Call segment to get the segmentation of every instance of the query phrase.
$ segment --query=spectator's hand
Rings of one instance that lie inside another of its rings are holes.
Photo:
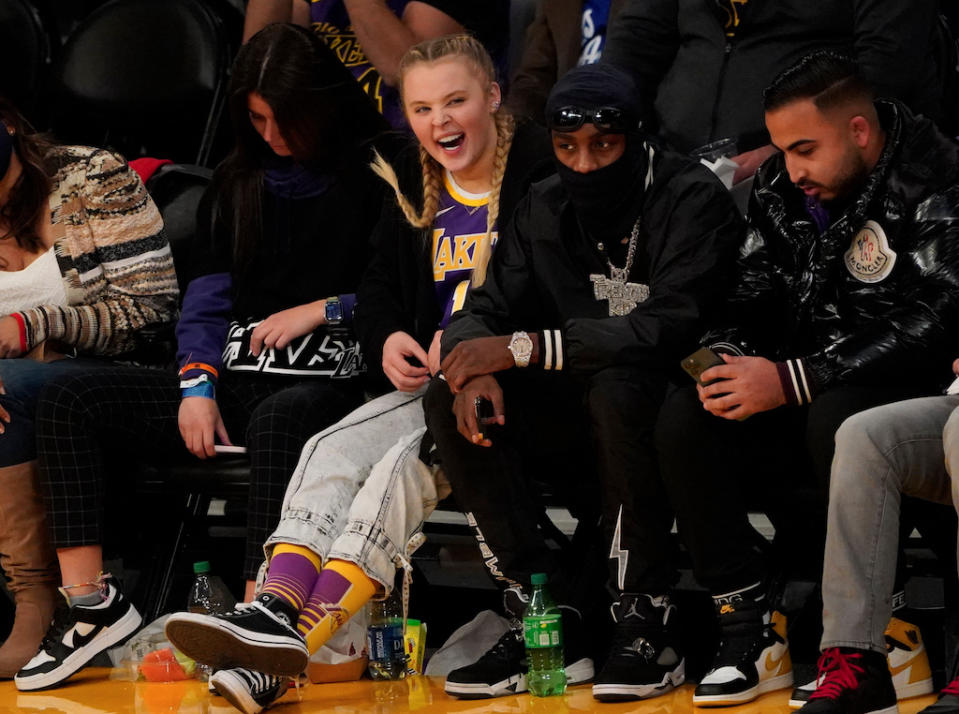
[[[458,431],[468,440],[477,445],[488,447],[492,445],[492,440],[480,438],[476,415],[475,399],[480,398],[486,398],[493,404],[495,423],[501,425],[505,424],[505,416],[502,390],[493,375],[484,375],[475,378],[464,385],[454,398],[453,411],[456,418]]]
[[[324,299],[291,308],[272,314],[255,327],[251,335],[250,350],[254,357],[258,357],[264,347],[282,349],[289,345],[292,340],[312,332],[320,326],[326,324],[325,311],[326,300]]]
[[[786,400],[775,364],[766,358],[721,354],[726,364],[713,367],[703,372],[700,379],[707,383],[713,380],[722,380],[705,387],[697,385],[697,390],[705,409],[715,415],[726,419],[737,420],[784,405]]]
[[[0,318],[0,358],[15,358],[21,356],[22,353],[20,345],[20,330],[19,325],[15,319],[9,315]]]
[[[398,331],[391,334],[384,343],[382,361],[383,371],[397,390],[405,392],[414,392],[429,380],[429,358],[427,354],[411,335],[402,331]],[[407,361],[407,357],[418,360],[422,366],[414,366]]]
[[[476,338],[458,343],[442,363],[443,373],[453,393],[458,393],[468,381],[478,376],[487,375],[512,368],[515,364],[512,354],[508,348],[511,338],[510,336]]]
[[[768,144],[753,150],[745,152],[731,158],[738,166],[733,177],[733,185],[737,184],[746,179],[753,176],[763,162],[777,151],[776,147],[771,144]]]
[[[959,376],[959,358],[957,358],[953,363],[952,368],[955,375]]]
[[[428,365],[429,371],[432,376],[436,376],[440,369],[441,341],[443,330],[436,330],[428,352]]]
[[[179,431],[186,447],[192,454],[201,459],[215,456],[214,435],[219,436],[222,444],[232,446],[215,400],[207,397],[197,396],[183,398],[180,404],[178,418]]]

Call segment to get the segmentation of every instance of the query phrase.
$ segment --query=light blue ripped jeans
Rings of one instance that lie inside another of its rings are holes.
[[[418,458],[425,429],[422,401],[426,386],[413,393],[391,392],[367,403],[309,440],[304,447],[284,498],[279,525],[264,545],[266,556],[270,558],[274,545],[285,543],[307,547],[324,560],[339,559],[353,562],[389,592],[393,585],[396,567],[409,567],[408,556],[420,541],[416,536],[439,500],[449,493],[448,483]]]
[[[827,534],[822,587],[824,607],[822,648],[846,646],[886,653],[884,633],[892,612],[891,599],[897,564],[901,494],[959,507],[959,396],[941,396],[908,400],[866,410],[847,419],[836,433],[836,447],[831,474]]]

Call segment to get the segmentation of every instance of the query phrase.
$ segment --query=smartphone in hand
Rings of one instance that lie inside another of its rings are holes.
[[[707,386],[713,382],[704,383],[701,378],[702,373],[712,367],[726,364],[721,356],[710,349],[703,347],[681,361],[681,367],[701,386]]]
[[[481,397],[476,397],[474,401],[474,407],[478,432],[481,440],[488,439],[490,434],[490,427],[497,423],[495,412],[492,402],[488,399]]]

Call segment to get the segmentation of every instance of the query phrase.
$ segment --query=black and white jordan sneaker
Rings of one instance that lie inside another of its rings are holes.
[[[706,707],[735,705],[750,702],[765,693],[793,686],[793,673],[786,635],[786,617],[780,613],[765,611],[760,603],[739,600],[730,602],[717,599],[716,606],[720,621],[721,643],[712,668],[694,689],[693,702],[695,706]]]
[[[623,593],[618,601],[610,607],[616,627],[609,657],[592,688],[594,698],[601,701],[624,701],[650,698],[667,693],[685,682],[685,661],[671,632],[673,624],[670,620],[676,609],[667,596],[653,597],[645,594]]]
[[[510,629],[485,653],[475,662],[450,672],[446,679],[445,690],[448,694],[463,699],[491,698],[524,692],[528,689],[526,677],[528,669],[523,631],[521,626]],[[564,605],[559,607],[563,614],[564,650],[564,665],[568,685],[582,684],[594,678],[594,667],[592,659],[585,655],[586,639],[581,617],[577,611]]]
[[[14,677],[17,690],[32,691],[56,687],[90,662],[97,654],[124,641],[138,630],[142,622],[141,616],[121,592],[114,577],[106,576],[101,582],[102,602],[96,605],[75,605],[58,609],[37,654]]]
[[[210,678],[211,689],[231,703],[236,708],[245,714],[257,714],[272,705],[288,692],[292,681],[290,678],[271,675],[244,668],[235,668],[216,671]]]
[[[209,615],[194,613],[175,613],[168,618],[165,628],[166,636],[174,646],[189,657],[216,670],[242,668],[284,677],[295,677],[306,668],[309,654],[304,638],[294,629],[297,615],[295,608],[274,595],[266,593],[260,595],[250,603],[238,605],[233,612],[217,615]]]

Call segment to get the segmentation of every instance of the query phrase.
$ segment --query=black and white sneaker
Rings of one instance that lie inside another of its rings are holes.
[[[220,615],[208,615],[193,613],[176,613],[170,616],[165,627],[166,636],[176,648],[191,658],[216,670],[243,668],[278,676],[295,677],[306,668],[309,654],[304,639],[295,629],[297,614],[295,608],[269,593],[259,595],[252,603],[239,605],[233,612]]]
[[[799,712],[806,714],[896,714],[898,710],[896,694],[885,658],[881,653],[847,648],[829,648],[824,651],[819,660],[819,685]]]
[[[257,714],[275,703],[289,690],[292,680],[289,678],[266,674],[245,668],[221,669],[210,677],[211,688],[244,714]]]
[[[448,694],[463,699],[491,698],[524,692],[528,689],[526,677],[528,670],[523,632],[522,627],[513,627],[503,634],[497,642],[475,662],[450,672],[446,679],[445,690]],[[593,659],[583,655],[580,643],[585,641],[580,635],[582,630],[581,619],[574,609],[561,606],[563,612],[564,634],[566,645],[564,649],[565,669],[568,685],[580,684],[591,680],[594,675]]]
[[[671,634],[669,621],[676,608],[666,596],[654,597],[643,594],[623,593],[618,601],[611,606],[615,628],[612,646],[609,657],[592,688],[593,697],[601,701],[623,701],[650,698],[669,692],[685,682],[685,663]]]
[[[57,611],[37,654],[14,677],[17,690],[30,691],[56,687],[86,665],[99,653],[124,641],[138,630],[142,621],[141,616],[121,592],[114,578],[107,576],[100,582],[103,601],[96,605],[76,605],[61,608]]]
[[[459,668],[449,673],[445,684],[445,691],[452,696],[464,699],[488,698],[520,693],[527,691],[526,675],[528,670],[522,629],[512,628],[506,631],[495,644],[474,663]]]
[[[799,709],[806,703],[822,681],[821,676],[795,688],[792,693],[788,705],[790,709]]]
[[[721,643],[712,668],[694,689],[693,705],[705,707],[734,705],[753,701],[762,694],[793,686],[793,675],[786,634],[786,618],[781,613],[764,611],[761,603],[739,600],[730,602],[717,599],[716,606],[720,622]]]

